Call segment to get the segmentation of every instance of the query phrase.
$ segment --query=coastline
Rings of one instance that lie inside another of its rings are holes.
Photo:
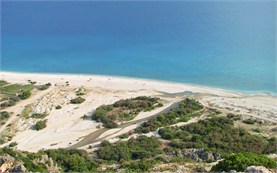
[[[133,98],[139,96],[145,96],[158,97],[163,100],[164,106],[160,109],[164,109],[169,105],[179,101],[187,97],[192,97],[200,101],[203,105],[218,109],[222,111],[240,114],[246,117],[250,117],[257,118],[272,122],[277,122],[276,96],[261,94],[248,94],[203,86],[153,80],[124,77],[118,77],[101,75],[65,74],[29,73],[7,72],[0,71],[1,80],[13,83],[28,84],[28,80],[36,82],[36,85],[43,85],[50,82],[53,85],[48,89],[44,91],[40,91],[34,90],[31,98],[24,100],[14,106],[4,109],[9,112],[13,112],[13,116],[7,124],[13,123],[17,130],[12,141],[18,143],[17,149],[27,151],[37,151],[41,149],[67,148],[77,143],[86,136],[98,130],[99,123],[89,120],[82,120],[83,115],[91,115],[98,106],[111,104],[121,99]],[[32,113],[40,113],[47,112],[47,126],[44,130],[36,131],[32,130],[30,125],[35,124],[31,118],[26,120],[15,115],[20,115],[25,106],[32,104]],[[78,105],[70,104],[70,100],[76,97],[76,90],[81,87],[85,88],[86,93],[83,97],[87,100],[83,103]],[[148,112],[141,112],[134,120],[139,121],[155,114],[159,109]],[[114,136],[111,141],[126,130],[131,130],[136,127],[130,126],[113,135],[114,131],[107,131],[105,136]],[[57,105],[61,105],[62,109],[58,110],[54,109]],[[192,94],[186,95],[187,92]]]
[[[133,77],[125,76],[109,75],[93,74],[89,74],[69,73],[55,73],[39,72],[35,72],[7,71],[0,70],[1,77],[2,79],[2,74],[16,74],[35,75],[39,75],[58,76],[77,76],[92,77],[115,78],[122,79],[126,80],[126,79],[152,82],[156,82],[164,84],[172,84],[189,86],[201,88],[205,88],[219,90],[231,93],[239,94],[254,95],[262,95],[273,96],[273,97],[277,96],[277,92],[263,91],[248,91],[232,89],[221,88],[219,87],[205,85],[201,85],[192,83],[185,83],[174,81],[163,80],[146,78]]]

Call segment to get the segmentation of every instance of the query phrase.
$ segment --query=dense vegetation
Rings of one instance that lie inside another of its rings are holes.
[[[149,158],[159,154],[162,152],[159,148],[161,144],[157,138],[153,137],[149,138],[145,136],[141,136],[137,138],[136,139],[132,138],[127,141],[121,141],[114,144],[112,144],[106,141],[104,141],[100,144],[100,148],[97,152],[98,157],[101,159],[109,161],[115,161],[119,162],[133,160]]]
[[[118,122],[132,120],[139,112],[144,111],[149,111],[154,109],[154,108],[162,106],[163,105],[159,102],[160,98],[154,98],[143,96],[140,97],[138,97],[130,99],[120,100],[111,105],[103,105],[97,108],[93,115],[92,114],[92,119],[103,123],[105,127],[110,128],[114,128],[118,126]]]
[[[35,125],[35,127],[34,125],[35,130],[39,131],[40,130],[46,128],[46,124],[47,120],[41,120],[43,121],[38,121]]]
[[[33,88],[33,86],[31,85],[10,84],[8,82],[1,80],[0,83],[0,94],[1,98],[0,103],[0,107],[3,108],[13,106],[19,101],[25,99],[29,98],[31,95],[31,91]]]
[[[276,139],[274,138],[268,139],[260,136],[252,135],[244,129],[238,128],[233,127],[233,120],[225,117],[213,117],[213,118],[200,121],[199,122],[180,127],[168,127],[160,129],[159,133],[163,139],[172,140],[170,143],[171,146],[177,148],[209,148],[210,150],[217,151],[225,153],[230,152],[245,152],[266,153],[270,153],[275,151],[275,145]]]
[[[136,132],[141,133],[148,133],[148,132],[157,130],[160,127],[162,127],[178,123],[179,122],[185,122],[189,120],[191,116],[196,116],[195,112],[200,110],[204,108],[202,104],[195,100],[186,98],[186,99],[181,101],[178,106],[177,108],[174,108],[168,112],[157,116],[158,117],[154,117],[143,123],[140,127],[136,129]]]
[[[227,155],[224,160],[221,161],[216,165],[212,168],[212,171],[229,171],[233,170],[240,171],[245,171],[248,166],[254,166],[252,165],[259,166],[263,166],[267,168],[272,168],[273,170],[276,166],[276,162],[275,160],[264,155],[247,152],[246,153],[242,153],[230,154]]]
[[[94,172],[97,166],[97,164],[92,160],[91,159],[86,151],[82,150],[68,149],[62,149],[52,150],[40,151],[37,153],[32,153],[17,151],[13,150],[9,148],[0,148],[0,155],[5,155],[7,154],[15,158],[18,162],[22,162],[25,167],[26,167],[28,171],[35,172],[49,172],[47,168],[51,166],[58,165],[59,169],[59,171],[64,172]],[[50,165],[50,158],[54,161],[54,165]],[[42,159],[43,156],[45,158],[46,155],[48,159]]]
[[[89,156],[89,155],[86,151],[82,150],[70,149],[58,149],[56,150],[48,150],[44,151],[48,156],[54,160],[54,162],[60,166],[63,172],[95,172],[97,165]]]
[[[80,104],[84,102],[85,100],[85,99],[81,97],[77,97],[75,98],[70,100],[70,103],[73,104]]]

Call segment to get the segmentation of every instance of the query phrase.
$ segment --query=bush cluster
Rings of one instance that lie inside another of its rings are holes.
[[[154,109],[154,108],[162,106],[163,105],[159,102],[160,98],[154,98],[143,96],[139,97],[138,97],[130,99],[120,100],[111,105],[103,105],[97,108],[93,115],[92,114],[92,119],[97,121],[103,123],[106,128],[114,128],[118,126],[117,122],[126,121],[133,119],[139,112],[144,111],[149,111]]]
[[[179,122],[185,122],[189,120],[191,116],[195,115],[193,113],[200,110],[204,108],[204,106],[199,102],[193,99],[186,98],[186,99],[181,101],[178,106],[177,108],[174,108],[168,112],[157,116],[158,117],[151,118],[147,121],[145,122],[139,127],[135,130],[138,133],[148,133],[148,132],[157,130],[160,127],[166,126],[178,123]]]
[[[185,148],[208,148],[213,151],[217,151],[225,153],[232,152],[245,152],[266,153],[270,153],[275,151],[275,145],[276,139],[274,138],[268,139],[260,136],[252,135],[244,129],[239,128],[235,128],[233,124],[233,120],[225,117],[214,117],[214,118],[203,120],[196,123],[190,124],[185,126],[177,127],[168,127],[160,129],[159,133],[163,139],[171,140],[170,144],[172,147],[184,149]]]
[[[245,171],[248,166],[254,166],[252,165],[259,166],[263,166],[267,168],[271,168],[272,169],[276,167],[276,162],[275,160],[264,155],[252,153],[250,152],[245,152],[247,153],[243,153],[229,154],[227,155],[224,160],[221,161],[216,165],[212,167],[212,171],[216,171],[219,172],[224,171],[228,171],[228,172],[232,170],[239,171]]]

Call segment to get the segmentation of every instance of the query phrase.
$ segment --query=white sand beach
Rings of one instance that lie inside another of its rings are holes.
[[[71,146],[79,141],[85,136],[97,130],[98,123],[89,119],[84,121],[81,117],[85,114],[90,116],[98,106],[105,104],[111,104],[118,100],[140,96],[147,96],[160,97],[165,105],[157,110],[140,113],[133,121],[145,118],[150,116],[165,108],[169,105],[184,98],[183,92],[193,92],[192,96],[205,105],[227,111],[261,119],[266,121],[277,122],[277,97],[264,94],[246,94],[203,86],[175,83],[141,79],[118,77],[91,75],[57,74],[16,73],[14,72],[0,72],[1,80],[5,80],[11,83],[27,84],[29,80],[37,82],[37,84],[44,84],[49,82],[53,85],[48,89],[44,91],[34,91],[32,96],[28,99],[20,102],[16,105],[5,110],[15,113],[8,119],[6,124],[12,123],[15,131],[14,136],[11,142],[18,142],[17,149],[29,151],[37,151],[41,149],[58,148],[66,148]],[[16,115],[21,113],[25,106],[30,104],[34,105],[33,106],[32,112],[37,113],[47,112],[47,126],[44,130],[36,131],[31,128],[34,123],[32,120],[23,119]],[[85,88],[86,93],[83,97],[87,100],[83,103],[77,105],[69,104],[70,99],[74,98],[76,90],[81,87]],[[106,132],[101,137],[109,136],[115,137],[121,134],[114,135],[114,129]],[[0,133],[4,133],[5,125],[0,128]],[[62,109],[55,109],[56,105],[61,105]],[[134,125],[128,129],[134,129]],[[126,132],[127,128],[121,131]]]

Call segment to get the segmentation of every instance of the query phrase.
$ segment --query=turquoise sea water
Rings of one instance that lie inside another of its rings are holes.
[[[2,16],[1,24],[2,28],[1,70],[6,71],[61,73],[71,73],[94,74],[136,77],[197,84],[248,92],[264,91],[276,94],[276,1],[229,1],[225,2],[215,1],[207,2],[203,1],[165,2],[110,2],[85,1],[81,2],[49,1],[39,2],[29,1],[23,2],[3,0],[1,11]]]

